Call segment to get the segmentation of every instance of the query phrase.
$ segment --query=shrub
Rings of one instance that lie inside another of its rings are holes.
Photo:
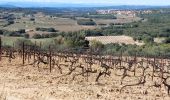
[[[35,21],[35,18],[30,18],[30,21]]]
[[[39,34],[34,34],[32,38],[37,39],[39,39],[43,37]]]
[[[103,49],[104,47],[104,45],[99,41],[93,40],[90,42],[90,46],[93,50],[98,51]]]
[[[14,24],[14,21],[12,20],[8,20],[7,26],[8,25]]]
[[[170,37],[167,38],[162,42],[166,43],[170,43]]]
[[[53,29],[55,28],[42,28],[38,27],[37,26],[36,31],[40,31],[53,32],[57,32],[58,30]]]
[[[17,39],[15,42],[15,44],[16,48],[21,49],[23,45],[23,43],[26,45],[32,45],[34,44],[30,41],[32,40],[22,39]]]
[[[20,29],[16,32],[22,33],[25,33],[25,29]]]
[[[48,34],[43,34],[42,33],[41,38],[49,38],[51,36]]]
[[[78,21],[77,19],[77,24],[82,25],[96,25],[96,23],[91,19],[79,19]]]
[[[61,35],[57,37],[54,39],[56,45],[60,45],[64,43],[64,37],[62,37]]]
[[[3,34],[5,36],[14,36],[19,37],[24,36],[18,32],[12,31],[4,31]]]
[[[4,31],[3,33],[3,30],[0,30],[0,35],[3,35]]]
[[[49,33],[50,37],[57,37],[58,35],[58,33],[50,33],[50,35]]]
[[[24,34],[24,38],[28,39],[30,36],[29,34]]]

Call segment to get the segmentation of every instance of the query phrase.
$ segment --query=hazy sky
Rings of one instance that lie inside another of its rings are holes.
[[[120,5],[170,5],[170,0],[0,0],[0,3],[13,2],[49,2],[64,3],[85,3],[83,4],[88,3],[92,4],[96,3],[94,4],[99,3],[105,4]]]

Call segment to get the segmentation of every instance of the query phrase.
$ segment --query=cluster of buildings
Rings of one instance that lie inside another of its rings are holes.
[[[117,10],[113,9],[109,9],[107,10],[97,10],[97,13],[100,14],[111,14],[122,15],[126,15],[131,17],[135,17],[136,15],[140,13],[143,14],[149,14],[153,12],[150,10]]]

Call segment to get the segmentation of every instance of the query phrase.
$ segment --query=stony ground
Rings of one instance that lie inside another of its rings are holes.
[[[111,74],[111,77],[101,77],[101,78],[98,83],[95,82],[95,78],[98,74],[92,74],[87,83],[86,79],[81,76],[76,77],[76,79],[72,81],[72,75],[67,76],[63,76],[54,68],[52,72],[50,74],[49,69],[45,68],[40,68],[34,67],[30,65],[26,66],[23,66],[19,63],[22,63],[20,58],[11,61],[13,62],[11,63],[8,62],[8,59],[4,58],[3,59],[0,63],[0,100],[55,100],[98,100],[96,99],[103,100],[170,100],[170,98],[167,94],[167,92],[163,86],[159,89],[160,88],[151,87],[147,89],[150,84],[151,86],[152,80],[151,82],[149,78],[147,78],[147,82],[145,86],[141,85],[125,88],[120,94],[120,88],[124,85],[120,85],[120,79],[121,77],[115,75],[115,73],[119,74],[122,72],[115,72]],[[135,83],[137,79],[127,77],[124,82],[123,84]]]

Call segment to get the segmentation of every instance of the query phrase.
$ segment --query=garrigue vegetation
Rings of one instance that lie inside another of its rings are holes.
[[[152,98],[150,97],[159,98],[166,98],[170,93],[170,85],[169,81],[170,71],[170,27],[169,29],[170,21],[170,17],[169,13],[165,13],[161,14],[156,12],[156,13],[144,15],[137,15],[142,18],[142,20],[130,23],[112,23],[109,25],[108,23],[99,25],[97,20],[107,19],[109,21],[115,19],[115,15],[99,15],[92,10],[87,8],[82,8],[76,12],[76,7],[71,10],[67,9],[40,8],[24,8],[26,9],[19,8],[17,9],[10,9],[9,12],[20,12],[25,13],[21,16],[28,20],[18,21],[13,19],[14,24],[10,24],[6,27],[7,24],[0,23],[3,28],[0,31],[0,64],[2,80],[2,84],[6,82],[4,86],[5,92],[2,91],[1,96],[7,93],[11,98],[10,94],[14,94],[18,97],[24,96],[25,99],[29,94],[30,98],[34,98],[34,94],[40,99],[42,99],[38,96],[45,96],[49,97],[58,96],[64,94],[65,98],[67,95],[77,97],[76,94],[87,99],[84,95],[96,97],[98,99],[109,99],[113,97],[126,99],[130,99],[125,96],[133,95],[132,99],[140,99],[143,97]],[[144,41],[144,45],[130,45],[114,43],[108,44],[102,44],[102,42],[95,40],[87,41],[87,36],[106,36],[104,37],[112,35],[114,36],[121,35],[125,35],[133,37],[134,40],[139,41]],[[79,27],[90,27],[87,25],[95,25],[96,29],[66,32],[61,31],[54,25],[47,25],[55,20],[59,21],[59,23],[62,27],[64,21],[69,21],[69,17],[74,23],[70,25],[72,29],[72,26],[79,22]],[[39,15],[35,13],[42,11],[45,15],[44,19],[37,19],[43,16],[35,17]],[[17,24],[22,23],[19,28],[13,29],[11,28]],[[59,16],[68,20],[57,20]],[[30,89],[33,90],[32,94],[28,93]],[[162,38],[161,42],[159,42],[159,38]],[[9,94],[7,90],[9,90],[12,89]],[[24,93],[20,92],[24,89]],[[49,89],[46,91],[46,86]],[[103,95],[109,96],[106,98]],[[38,23],[37,26],[33,24]],[[55,92],[58,90],[62,92]],[[40,24],[46,24],[43,26]],[[154,39],[158,39],[158,42]],[[39,92],[43,90],[43,93]],[[68,90],[72,92],[67,92]],[[87,83],[83,82],[87,81]]]
[[[80,17],[89,18],[95,18],[108,19],[117,19],[117,17],[115,15],[111,14],[85,14]]]
[[[78,21],[77,19],[77,24],[82,25],[96,25],[96,23],[91,19],[79,19]]]
[[[169,21],[170,15],[165,13],[158,14],[160,13],[152,13],[154,14],[142,15],[138,15],[143,18],[141,21],[137,22],[122,24],[121,23],[117,25],[113,24],[107,27],[102,27],[101,29],[89,30],[85,31],[85,34],[88,36],[99,36],[122,35],[126,35],[131,36],[135,39],[133,40],[141,40],[147,42],[145,43],[152,42],[153,42],[153,39],[157,37],[170,37],[170,28],[168,27],[170,24],[170,19]]]
[[[98,49],[100,48],[100,52],[103,53],[119,53],[124,52],[122,53],[133,55],[135,50],[139,55],[150,55],[155,56],[164,55],[169,56],[170,48],[169,44],[170,31],[169,24],[170,26],[170,16],[167,12],[170,10],[168,9],[160,9],[151,14],[141,14],[137,15],[142,18],[140,19],[142,20],[134,22],[130,23],[114,23],[107,26],[103,26],[103,27],[91,30],[85,30],[74,32],[57,32],[59,31],[53,28],[49,28],[37,27],[35,31],[52,32],[54,33],[44,34],[38,34],[40,33],[35,34],[31,37],[30,38],[29,34],[25,34],[25,30],[23,29],[18,30],[20,31],[13,31],[1,30],[0,33],[4,35],[5,36],[21,36],[27,38],[41,39],[44,38],[51,38],[53,42],[54,40],[55,45],[59,45],[59,47],[64,48],[68,47],[69,48],[75,48],[73,47],[79,48],[91,46]],[[110,36],[110,35],[114,36],[119,35],[125,35],[133,37],[134,40],[140,41],[144,41],[146,45],[140,46],[135,45],[115,44],[110,44],[104,45],[95,41],[93,41],[93,45],[89,45],[90,43],[86,40],[85,39],[86,36]],[[51,17],[56,16],[60,16],[62,15],[71,17],[75,19],[77,17],[85,17],[87,18],[80,19],[76,19],[78,24],[83,25],[96,25],[95,20],[94,22],[93,18],[101,18],[105,19],[110,18],[115,19],[115,15],[99,15],[94,12],[94,10],[91,11],[93,12],[88,12],[90,10],[83,10],[81,13],[81,10],[75,13],[75,15],[70,15],[71,11],[66,14],[67,13],[61,12],[64,10],[58,11],[62,13],[59,15],[55,15],[49,12],[53,9],[48,11],[43,9],[39,9],[40,11],[42,10],[45,14],[48,13]],[[154,38],[165,38],[165,40],[160,43],[156,43],[154,42]],[[32,15],[36,13],[36,9],[35,11],[28,10],[28,14]],[[160,13],[160,10],[162,10],[162,13]],[[89,13],[88,15],[87,12]]]
[[[40,31],[51,32],[57,32],[58,30],[53,29],[55,28],[42,28],[38,27],[37,26],[36,31]]]
[[[37,45],[36,43],[32,44],[29,40],[18,40],[15,45],[16,46],[10,47],[5,47],[0,45],[0,52],[2,52],[2,55],[0,55],[0,58],[4,58],[8,59],[9,64],[13,62],[16,58],[20,58],[22,62],[17,62],[15,65],[21,65],[37,68],[39,72],[41,71],[45,71],[49,70],[50,73],[58,72],[59,73],[57,77],[65,78],[67,76],[71,76],[69,81],[76,81],[77,78],[82,84],[86,79],[87,83],[91,79],[97,83],[106,83],[102,80],[108,80],[110,79],[114,85],[120,84],[122,86],[115,90],[121,93],[126,92],[127,87],[138,86],[142,85],[148,88],[144,88],[144,93],[140,92],[140,94],[145,94],[151,93],[150,87],[161,89],[159,90],[163,89],[167,91],[167,95],[170,95],[170,85],[168,81],[169,77],[169,59],[165,59],[162,57],[159,58],[155,57],[151,58],[148,56],[140,58],[138,55],[132,56],[125,56],[121,54],[117,55],[106,55],[98,54],[92,49],[83,49],[79,51],[85,50],[82,52],[74,52],[73,49],[65,49],[57,51],[55,49],[51,44],[44,50],[42,49],[42,45]],[[93,41],[92,45],[97,44],[94,46],[98,48],[102,47],[99,42]],[[57,38],[59,45],[63,41],[62,37]],[[76,33],[72,34],[66,34],[73,37],[77,34]],[[160,87],[164,84],[164,88]],[[116,79],[116,83],[113,82]],[[141,91],[140,88],[136,88]],[[81,37],[76,37],[77,38],[83,38]],[[119,71],[119,74],[116,72]],[[65,80],[68,81],[68,79]],[[114,74],[114,79],[113,77]],[[116,78],[115,77],[120,77]]]

